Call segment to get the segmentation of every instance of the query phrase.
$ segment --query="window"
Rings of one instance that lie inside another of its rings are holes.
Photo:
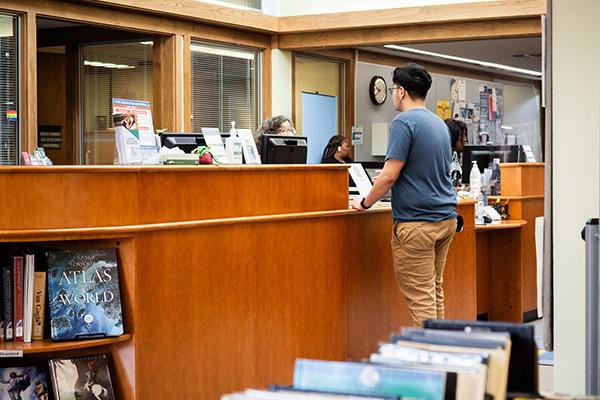
[[[220,5],[230,5],[237,6],[245,8],[250,8],[258,10],[262,10],[262,0],[202,0],[205,2]]]
[[[82,89],[82,152],[82,164],[113,164],[115,153],[115,144],[112,117],[112,98],[119,98],[148,101],[152,102],[153,46],[152,40],[145,42],[124,42],[96,45],[86,45],[81,47]]]
[[[19,145],[18,140],[19,127],[18,118],[19,114],[18,99],[18,39],[17,35],[18,23],[17,17],[3,14],[0,14],[0,165],[16,165],[18,162],[18,149]]]
[[[195,42],[191,44],[191,96],[192,132],[200,132],[202,127],[209,127],[218,128],[223,132],[229,132],[231,125],[231,121],[236,121],[236,128],[256,129],[258,112],[257,102],[258,72],[259,52]]]

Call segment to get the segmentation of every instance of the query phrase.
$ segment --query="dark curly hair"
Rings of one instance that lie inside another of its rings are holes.
[[[263,135],[268,134],[279,134],[279,127],[286,122],[292,123],[290,119],[282,115],[278,115],[273,117],[272,117],[265,120],[260,128],[256,130],[256,135],[255,140],[257,144],[257,147],[260,153],[262,146],[262,141]]]

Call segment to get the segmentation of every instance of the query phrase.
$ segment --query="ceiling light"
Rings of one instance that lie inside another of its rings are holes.
[[[96,61],[90,61],[84,60],[84,65],[92,66],[97,67],[101,67],[115,69],[132,69],[136,66],[132,66],[123,64],[105,63]]]
[[[139,44],[144,45],[153,45],[153,41],[141,41],[143,42],[139,42]]]
[[[475,65],[492,68],[504,70],[537,77],[541,77],[542,73],[536,71],[513,67],[501,64],[494,63],[466,58],[431,52],[397,45],[386,45],[383,47],[387,48],[415,54],[440,58]]]

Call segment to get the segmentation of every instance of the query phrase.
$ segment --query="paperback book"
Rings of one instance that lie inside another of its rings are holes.
[[[39,366],[33,366],[29,367],[14,367],[0,368],[0,399],[12,400],[16,399],[23,400],[50,400],[50,395],[48,373],[46,368]]]
[[[119,284],[119,278],[116,249],[82,249],[78,250],[69,250],[51,251],[47,252],[48,270],[47,276],[51,334],[52,340],[66,340],[80,338],[119,336],[123,334],[123,325]]]
[[[111,380],[108,362],[106,355],[95,355],[68,359],[54,359],[49,361],[51,378],[55,396],[57,400],[115,400],[115,396]]]

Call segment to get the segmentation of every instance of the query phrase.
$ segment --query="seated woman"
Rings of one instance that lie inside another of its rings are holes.
[[[453,119],[446,119],[445,122],[448,128],[450,136],[452,155],[451,172],[451,176],[454,187],[460,187],[462,182],[462,171],[460,155],[464,149],[467,138],[468,131],[467,126],[464,122]]]
[[[322,158],[321,163],[350,163],[354,162],[350,156],[351,147],[347,139],[343,136],[339,135],[335,135],[329,139],[329,141],[324,150]]]
[[[291,121],[286,117],[282,115],[278,115],[265,120],[261,127],[256,131],[256,135],[255,139],[257,146],[258,151],[261,152],[262,149],[263,135],[267,134],[292,136],[295,135],[295,130]]]

